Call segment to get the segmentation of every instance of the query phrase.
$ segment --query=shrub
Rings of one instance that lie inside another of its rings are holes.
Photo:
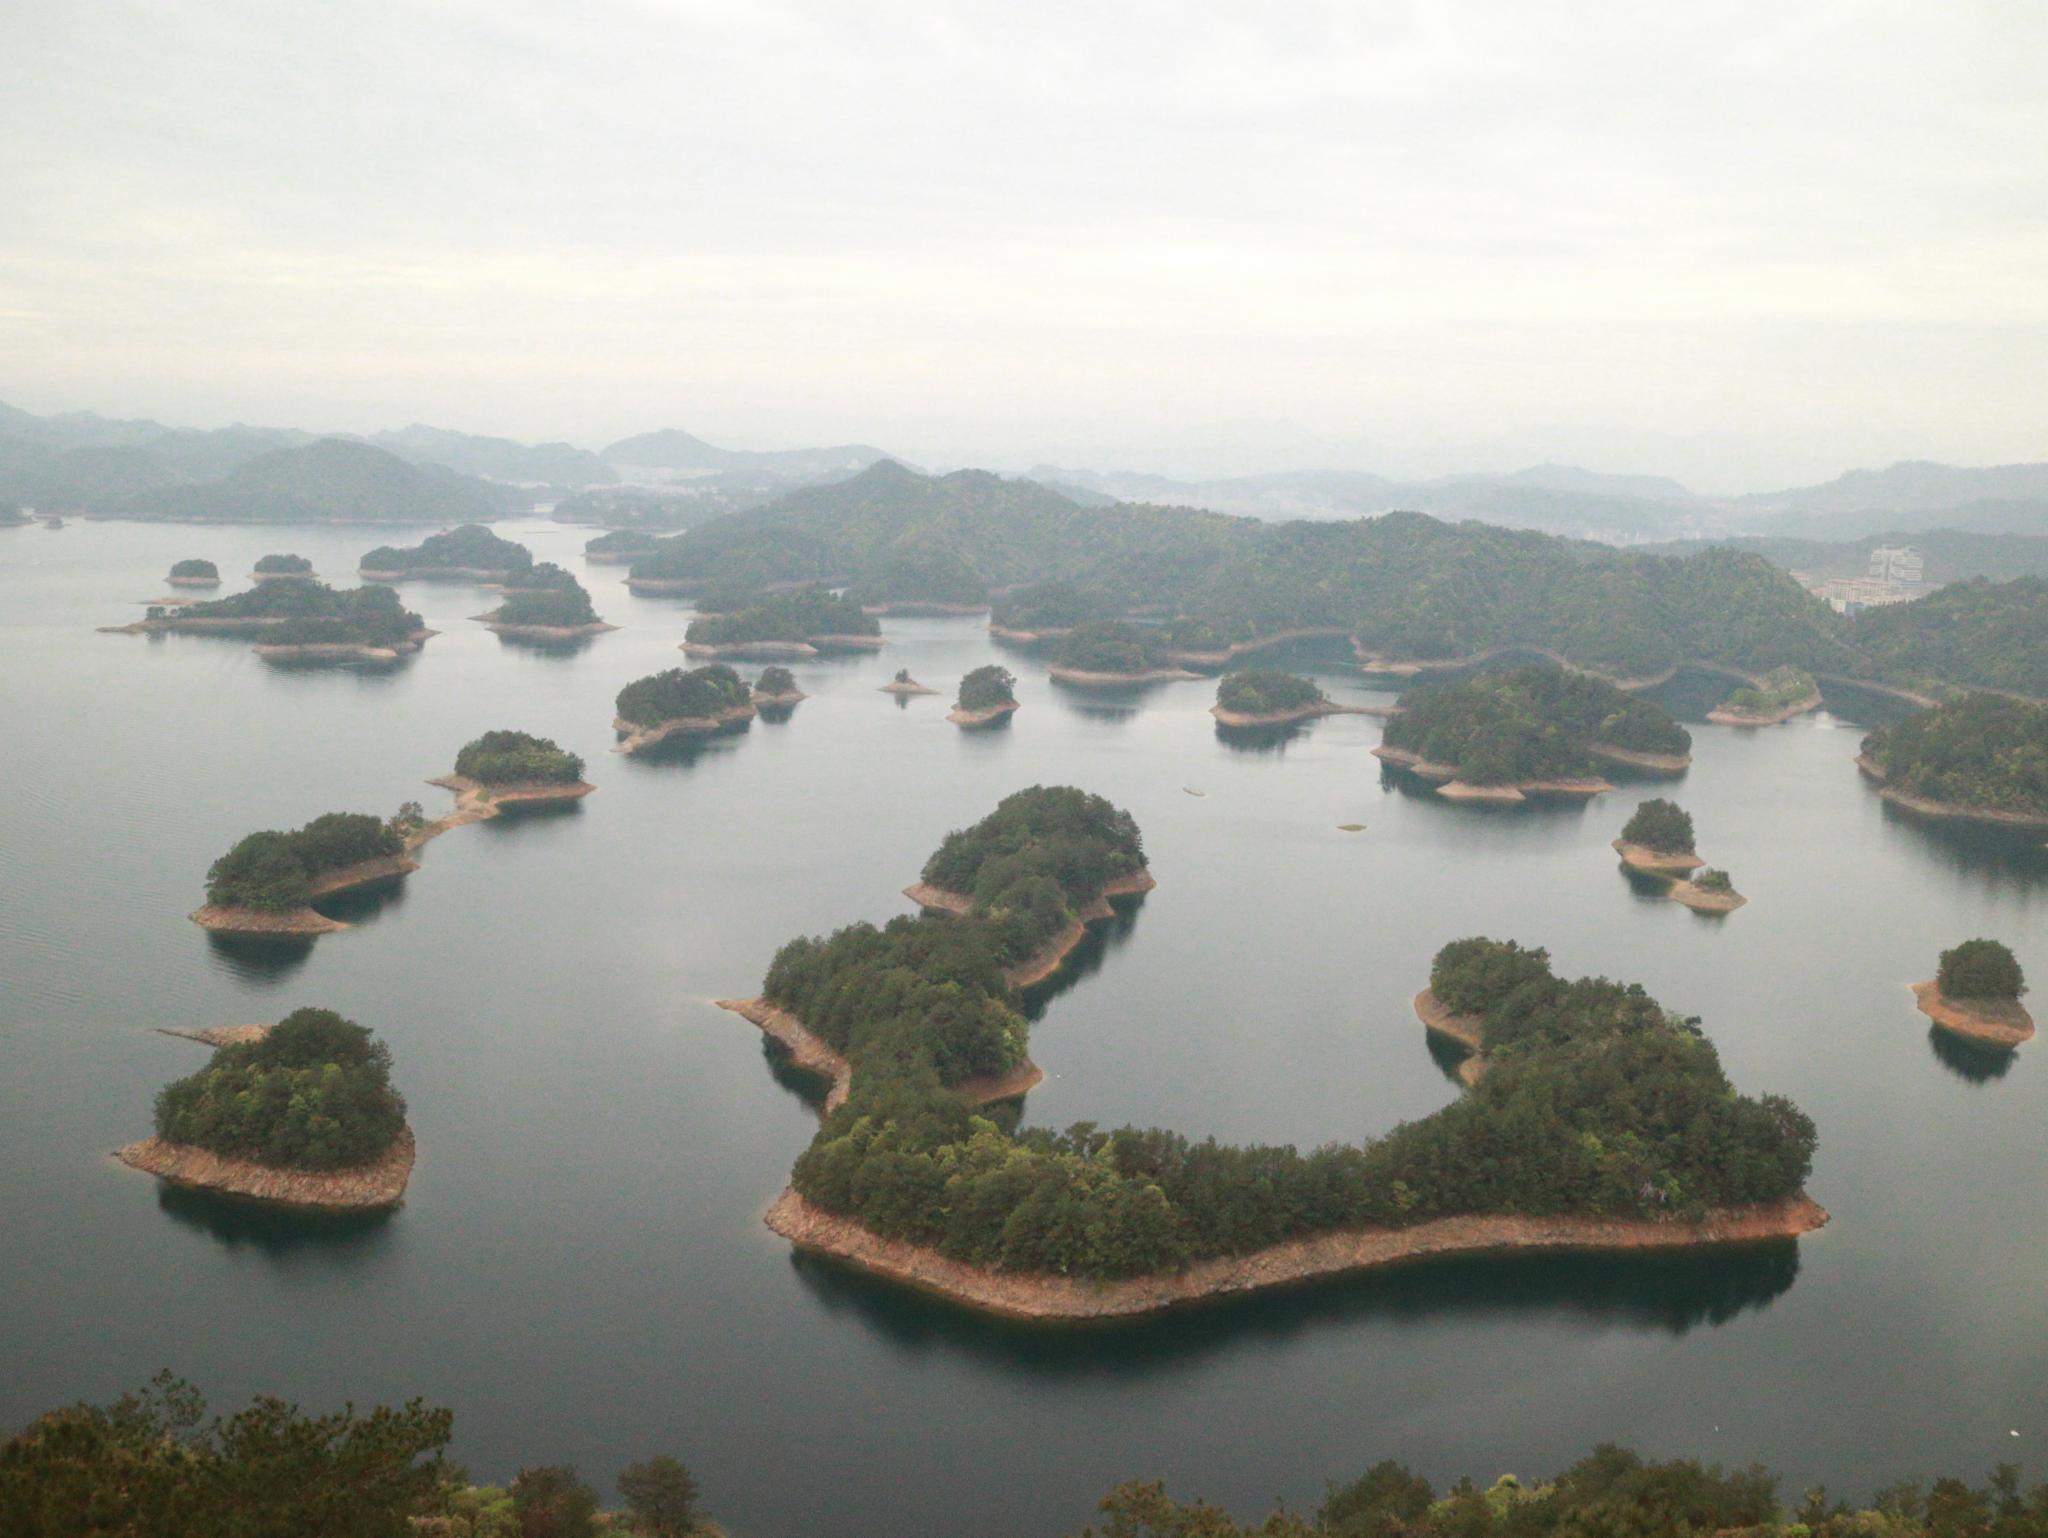
[[[763,670],[754,687],[757,693],[768,696],[780,696],[797,692],[797,682],[794,675],[787,667],[772,665]]]
[[[1725,869],[1709,867],[1698,870],[1693,879],[1693,884],[1702,890],[1718,893],[1733,893],[1732,879]]]
[[[2010,949],[1999,941],[1976,937],[1944,952],[1940,956],[1937,978],[1938,989],[1946,996],[1961,999],[2016,1000],[2027,991],[2021,966]]]
[[[1695,852],[1695,830],[1690,814],[1669,800],[1656,798],[1641,802],[1622,830],[1621,837],[1624,842],[1640,846],[1660,854],[1691,854]]]
[[[964,711],[980,711],[1015,704],[1014,687],[1017,679],[1008,670],[996,664],[989,664],[975,669],[963,677],[958,691],[957,706]]]

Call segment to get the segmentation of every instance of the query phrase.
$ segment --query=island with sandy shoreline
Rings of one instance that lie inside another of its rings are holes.
[[[796,679],[788,668],[772,665],[763,671],[752,687],[751,694],[752,703],[759,708],[785,711],[809,697],[797,685]]]
[[[1290,726],[1325,715],[1362,712],[1334,703],[1314,681],[1304,676],[1273,670],[1246,670],[1227,674],[1218,682],[1217,699],[1209,710],[1219,727],[1234,730],[1256,730]]]
[[[1050,658],[1049,676],[1058,682],[1084,688],[1121,688],[1201,676],[1169,661],[1164,639],[1156,628],[1139,626],[1116,620],[1091,620],[1075,626],[1057,642]]]
[[[630,755],[645,752],[672,737],[706,735],[727,730],[752,719],[757,713],[751,690],[736,671],[724,663],[715,663],[686,670],[675,667],[637,680],[621,690],[615,702],[614,730],[622,738],[615,750]]]
[[[1741,727],[1760,727],[1779,724],[1820,707],[1822,701],[1821,691],[1812,675],[1797,668],[1779,667],[1740,686],[1706,716],[1710,722]]]
[[[273,1026],[240,1026],[174,1033],[216,1048],[212,1065],[163,1089],[156,1102],[156,1134],[113,1151],[117,1161],[174,1185],[268,1205],[324,1211],[364,1211],[392,1207],[402,1199],[416,1158],[416,1141],[405,1119],[405,1103],[389,1083],[390,1053],[363,1028],[329,1010],[300,1009]]]
[[[387,583],[408,580],[431,580],[488,583],[500,583],[533,566],[531,551],[480,524],[469,524],[429,536],[413,547],[380,546],[362,555],[357,567],[362,580]]]
[[[2028,991],[2022,968],[2011,950],[2000,941],[1976,938],[1941,953],[1936,978],[1910,985],[1917,1007],[1941,1029],[1982,1046],[2008,1051],[2033,1038],[2036,1029],[2030,1015],[2019,1000]]]
[[[404,812],[388,821],[366,813],[328,813],[290,832],[260,831],[243,837],[208,869],[206,903],[188,917],[215,934],[256,938],[320,935],[349,927],[314,910],[313,901],[401,877],[419,868],[408,856],[408,820]]]
[[[434,634],[417,613],[405,609],[392,589],[378,585],[338,591],[310,578],[302,581],[270,582],[222,599],[181,602],[178,607],[151,605],[142,620],[124,626],[104,627],[109,633],[214,635],[257,638],[256,654],[272,661],[319,660],[392,663],[417,652]]]
[[[496,609],[475,617],[494,633],[507,638],[546,641],[565,641],[609,632],[620,628],[599,618],[587,591],[573,575],[548,562],[530,572],[542,574],[541,581],[522,581],[508,586],[506,600]]]
[[[879,687],[879,691],[905,698],[935,694],[939,692],[919,682],[913,678],[907,669],[900,669],[890,681]]]
[[[947,721],[969,730],[982,729],[1003,723],[1021,706],[1014,693],[1016,681],[1014,675],[998,664],[988,664],[968,672],[961,681],[954,706],[948,713]]]
[[[185,558],[174,563],[165,579],[171,586],[186,588],[215,588],[222,583],[217,565],[213,561],[197,558]]]
[[[766,594],[750,605],[730,613],[701,613],[689,623],[682,649],[691,656],[714,658],[804,658],[830,651],[878,650],[883,644],[878,621],[853,600],[814,586],[792,591]]]
[[[1556,979],[1543,952],[1481,938],[1444,948],[1416,1011],[1478,1060],[1461,1075],[1469,1091],[1443,1111],[1356,1146],[1238,1149],[1143,1128],[1011,1131],[977,1114],[967,1085],[1028,1063],[1015,998],[1021,966],[1086,912],[1086,883],[1150,881],[1128,815],[1074,790],[1039,787],[1010,798],[982,823],[949,836],[909,894],[932,916],[793,941],[776,955],[758,999],[720,1002],[753,1020],[832,1086],[821,1128],[765,1222],[794,1245],[968,1308],[1051,1324],[1121,1318],[1430,1257],[1547,1250],[1611,1251],[1794,1239],[1828,1220],[1801,1188],[1813,1158],[1813,1124],[1786,1101],[1744,1098],[1729,1087],[1709,1042],[1641,990],[1598,979]],[[1505,1155],[1492,1138],[1504,1122],[1530,1131]],[[1066,895],[1055,912],[1032,896],[1038,882]],[[1043,913],[1013,933],[1013,915]]]

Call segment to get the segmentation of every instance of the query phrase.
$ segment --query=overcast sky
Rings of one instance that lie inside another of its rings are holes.
[[[0,0],[0,399],[34,410],[90,409],[208,427],[233,420],[358,431],[412,422],[591,444],[670,424],[740,447],[864,440],[925,461],[1019,468],[1041,458],[1187,472],[1338,464],[1407,473],[1557,460],[1678,475],[1711,491],[1825,478],[1851,463],[2048,459],[2048,5],[2036,0],[1775,0],[1758,3],[1229,3],[562,0]]]

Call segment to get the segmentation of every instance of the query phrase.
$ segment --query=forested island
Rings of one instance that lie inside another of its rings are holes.
[[[1144,627],[1117,620],[1090,620],[1075,625],[1055,643],[1048,672],[1053,679],[1073,685],[1116,687],[1199,676],[1172,663],[1164,635],[1155,627]]]
[[[405,1120],[405,1102],[390,1082],[391,1052],[365,1028],[327,1009],[301,1008],[265,1031],[216,1049],[209,1067],[166,1086],[156,1098],[154,1136],[116,1150],[116,1159],[170,1182],[237,1197],[299,1207],[357,1210],[392,1206],[402,1198],[414,1162],[414,1140]]]
[[[595,564],[628,564],[652,552],[660,542],[656,534],[640,528],[619,528],[595,537],[584,544],[585,561]]]
[[[689,623],[683,650],[695,656],[812,656],[823,650],[861,650],[881,647],[880,623],[851,598],[835,595],[822,588],[805,589],[768,595],[752,605],[729,613],[701,614]]]
[[[206,903],[189,917],[216,934],[264,936],[315,935],[347,927],[310,907],[314,899],[411,873],[418,865],[407,857],[408,837],[425,819],[411,806],[390,820],[362,813],[327,813],[290,832],[267,830],[248,834],[214,862],[207,873]]]
[[[1025,1037],[1013,990],[1040,973],[1033,963],[1119,881],[1146,881],[1142,841],[1129,815],[1077,790],[1037,788],[1008,798],[984,823],[948,836],[911,895],[946,913],[790,942],[771,965],[760,1002],[845,1056],[848,1080],[768,1221],[792,1241],[979,1308],[1041,1320],[1112,1317],[1433,1254],[1508,1248],[1625,1248],[1794,1236],[1826,1220],[1801,1190],[1815,1145],[1812,1123],[1785,1099],[1736,1095],[1696,1023],[1671,1015],[1637,986],[1551,976],[1545,955],[1475,940],[1442,967],[1452,1008],[1471,1017],[1490,1070],[1460,1102],[1361,1146],[1229,1148],[1150,1129],[1003,1132],[956,1090],[1023,1061]]]
[[[1708,720],[1720,724],[1743,726],[1761,726],[1777,724],[1819,707],[1822,693],[1812,675],[1799,668],[1782,665],[1735,690],[1708,715]]]
[[[261,556],[254,565],[252,575],[257,582],[303,580],[313,577],[313,568],[309,559],[291,553],[274,553]]]
[[[1440,796],[1514,802],[1532,794],[1590,795],[1613,788],[1599,775],[1595,759],[1684,767],[1691,744],[1690,734],[1653,702],[1626,694],[1606,680],[1558,667],[1529,667],[1500,672],[1478,672],[1452,680],[1417,686],[1403,694],[1401,711],[1388,720],[1376,757],[1436,785]]]
[[[799,703],[807,697],[798,686],[794,675],[787,667],[772,665],[764,669],[752,687],[752,701],[758,707],[774,707],[787,708]]]
[[[1657,798],[1640,802],[1613,845],[1627,867],[1650,875],[1680,876],[1701,868],[1706,863],[1696,853],[1696,834],[1690,814],[1668,800]]]
[[[1341,710],[1312,679],[1280,671],[1247,670],[1226,674],[1219,682],[1216,702],[1211,708],[1212,715],[1222,727],[1243,729],[1286,725]]]
[[[186,558],[173,563],[166,580],[173,586],[200,588],[219,587],[221,580],[217,565],[213,561],[197,558]]]
[[[2007,1051],[2032,1038],[2036,1031],[2029,1012],[2018,1002],[2027,990],[2022,967],[2010,949],[1997,941],[1978,937],[1941,953],[1935,979],[1911,985],[1918,1008],[1940,1028],[1982,1045]]]
[[[227,598],[186,603],[173,610],[160,605],[149,606],[142,621],[109,629],[118,633],[165,633],[214,634],[261,638],[256,653],[272,660],[330,660],[389,662],[415,652],[433,635],[418,613],[405,609],[392,588],[374,585],[340,591],[310,580],[266,582]]]
[[[1976,693],[1953,703],[1882,726],[1865,737],[1856,763],[1866,776],[1877,782],[1885,801],[1925,816],[2029,829],[2048,828],[2048,706],[1988,693]]]
[[[962,678],[954,706],[946,718],[957,725],[971,729],[989,726],[1005,719],[1020,707],[1014,692],[1016,681],[1014,675],[1000,665],[988,664],[972,670]]]
[[[391,582],[411,578],[501,582],[533,566],[532,555],[524,546],[504,538],[482,525],[473,523],[426,537],[419,545],[408,547],[379,546],[365,553],[359,563],[359,575],[366,580]]]
[[[1706,867],[1696,871],[1690,879],[1673,879],[1667,890],[1668,896],[1695,911],[1710,913],[1727,913],[1745,905],[1748,899],[1735,890],[1731,877],[1725,869]]]
[[[457,754],[453,774],[429,782],[457,793],[456,812],[416,831],[408,841],[413,848],[449,828],[515,811],[566,804],[591,794],[595,787],[583,780],[584,762],[580,756],[562,748],[553,740],[516,730],[497,729],[471,740]]]
[[[574,576],[549,562],[527,574],[546,573],[539,581],[508,581],[506,599],[498,608],[478,617],[495,634],[519,639],[566,640],[607,632],[619,628],[603,621],[597,614],[588,593]]]
[[[709,734],[750,719],[756,714],[751,691],[735,670],[720,662],[686,670],[675,667],[638,679],[621,690],[616,699],[614,729],[622,737],[618,750],[630,754],[643,752],[675,734]]]

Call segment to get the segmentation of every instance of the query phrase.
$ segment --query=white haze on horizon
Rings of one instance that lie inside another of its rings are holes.
[[[699,3],[695,0],[316,5],[235,0],[0,0],[0,399],[25,408],[366,432],[411,422],[588,445],[667,425],[737,448],[866,441],[926,464],[1064,465],[1198,475],[1329,466],[1411,476],[1554,461],[1677,477],[1706,492],[1775,488],[1906,457],[1982,463],[2048,459],[2048,7],[2021,0],[1719,0],[1677,9],[1611,1],[1362,0],[1348,4]]]

